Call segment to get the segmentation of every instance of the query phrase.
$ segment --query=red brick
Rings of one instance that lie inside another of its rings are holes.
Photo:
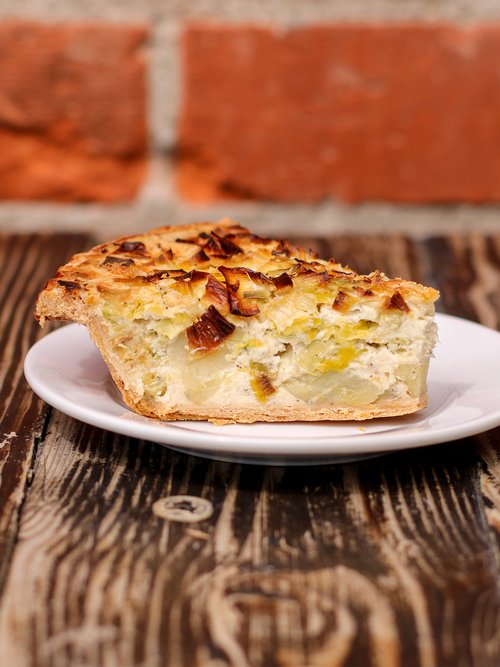
[[[330,197],[349,202],[369,200],[408,202],[500,201],[500,25],[478,25],[467,28],[428,24],[344,25],[313,26],[279,32],[253,26],[224,26],[196,24],[186,28],[183,43],[184,99],[181,117],[178,179],[182,193],[190,199],[212,199],[227,195],[282,201],[316,201]]]
[[[144,61],[141,50],[146,36],[146,30],[140,26],[117,26],[61,24],[51,25],[28,22],[8,22],[0,24],[0,199],[80,201],[112,201],[129,200],[135,195],[143,180],[146,152],[145,91]]]

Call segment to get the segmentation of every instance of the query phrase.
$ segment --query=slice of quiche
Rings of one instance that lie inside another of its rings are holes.
[[[426,378],[430,356],[436,339],[434,304],[439,292],[413,282],[388,278],[378,271],[362,276],[332,260],[327,261],[286,241],[262,238],[230,220],[177,227],[164,227],[139,235],[120,238],[73,257],[47,285],[38,298],[35,315],[43,326],[45,319],[72,320],[86,325],[128,407],[146,416],[167,420],[194,419],[222,422],[356,420],[407,414],[426,406]]]

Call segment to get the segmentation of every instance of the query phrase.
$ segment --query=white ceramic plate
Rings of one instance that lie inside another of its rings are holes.
[[[101,357],[83,326],[73,324],[54,331],[36,343],[26,356],[24,369],[26,377],[33,390],[50,405],[79,420],[114,432],[147,440],[209,458],[272,464],[311,464],[345,461],[391,451],[445,442],[485,431],[500,424],[500,333],[469,321],[446,315],[438,315],[439,343],[431,363],[428,380],[429,406],[415,415],[359,422],[275,423],[240,424],[216,426],[208,422],[161,422],[135,414],[124,405]]]

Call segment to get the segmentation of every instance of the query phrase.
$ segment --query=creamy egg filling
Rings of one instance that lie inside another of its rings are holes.
[[[185,408],[186,404],[243,408],[270,406],[332,406],[359,407],[418,398],[425,390],[428,363],[436,338],[433,303],[429,302],[410,304],[410,311],[384,310],[374,301],[367,300],[356,304],[347,312],[339,312],[331,307],[332,298],[319,303],[317,294],[296,291],[261,301],[258,314],[248,318],[227,313],[226,319],[234,328],[221,343],[211,350],[201,352],[190,349],[186,330],[206,309],[202,285],[193,299],[181,303],[163,298],[159,300],[147,290],[132,302],[106,300],[99,314],[110,341],[109,354],[118,370],[128,380],[126,388],[142,400],[161,405],[164,411]]]

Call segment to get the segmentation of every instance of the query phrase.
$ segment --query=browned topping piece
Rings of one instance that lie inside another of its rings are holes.
[[[205,262],[209,260],[208,256],[205,252],[203,248],[199,248],[201,249],[190,259],[195,262]]]
[[[207,241],[202,247],[205,253],[210,256],[222,258],[228,258],[236,254],[240,254],[243,252],[241,248],[230,239],[226,237],[220,236],[213,231],[208,237]],[[203,237],[203,234],[199,235]]]
[[[384,307],[387,309],[393,309],[408,313],[410,309],[402,296],[399,291],[395,291],[393,295],[385,302]]]
[[[256,315],[261,311],[258,305],[250,303],[248,299],[240,298],[234,292],[238,290],[238,285],[228,285],[228,296],[230,312],[233,314],[245,317],[250,317]]]
[[[187,275],[187,272],[181,269],[160,269],[144,277],[150,282],[156,282],[165,278],[172,278],[183,277]]]
[[[139,241],[124,241],[118,247],[115,252],[128,253],[132,253],[140,255],[144,255],[147,254],[146,247],[144,243]]]
[[[291,273],[293,277],[303,281],[303,284],[307,284],[311,286],[324,286],[332,282],[335,279],[325,270],[319,270],[312,268],[308,268],[308,264],[300,263],[292,268]]]
[[[270,279],[264,274],[245,267],[238,267],[230,268],[232,267],[219,266],[218,269],[223,275],[228,285],[237,285],[243,280],[250,281],[256,285],[263,287],[268,287],[272,285],[272,280]]]
[[[225,319],[212,304],[201,316],[199,319],[186,329],[186,335],[190,349],[195,352],[204,352],[212,350],[219,346],[227,337],[233,333],[235,326]]]
[[[263,274],[244,267],[229,268],[220,265],[219,270],[223,275],[227,285],[230,309],[231,313],[245,317],[249,317],[258,314],[260,310],[259,306],[255,303],[255,299],[260,299],[268,297],[273,287],[272,281]]]
[[[58,280],[58,284],[63,287],[68,291],[73,291],[81,288],[80,284],[74,281]]]
[[[187,238],[183,239],[181,238],[177,238],[176,237],[175,242],[179,243],[190,244],[198,245],[199,243],[199,238],[197,237],[190,237],[192,238]]]
[[[281,256],[290,257],[291,251],[290,247],[287,241],[283,240],[280,240],[278,244],[274,250],[272,251],[272,255],[277,256]]]
[[[307,251],[303,248],[296,246],[292,244],[289,241],[281,239],[278,243],[274,250],[272,251],[272,255],[276,256],[280,256],[289,257],[297,255],[310,258],[311,259],[318,259],[318,254],[311,249],[307,250]]]
[[[174,256],[171,248],[164,248],[159,256],[158,255],[158,260],[164,262],[162,261],[167,261],[172,260]]]
[[[206,289],[205,293],[214,304],[217,305],[222,312],[227,312],[229,307],[228,291],[225,286],[211,275],[209,275],[206,285]]]
[[[212,277],[207,272],[201,271],[195,269],[188,273],[186,277],[190,280],[190,282],[194,284],[202,282],[205,282],[208,278]]]
[[[374,296],[375,294],[372,290],[363,288],[364,287],[358,286],[353,287],[353,291],[355,291],[358,296],[363,297]]]
[[[180,277],[182,278],[188,275],[186,271],[182,269],[168,269],[164,271],[160,271],[160,273],[165,273],[167,277],[176,278]]]
[[[265,373],[260,373],[251,379],[251,385],[254,392],[257,398],[260,402],[265,403],[270,396],[276,392],[276,390],[271,381],[269,377]]]
[[[212,236],[218,239],[224,251],[228,257],[230,257],[236,254],[242,254],[243,250],[233,241],[229,238],[225,236],[220,236],[214,233],[213,231]]]
[[[200,283],[205,283],[210,274],[197,270],[193,270],[189,272],[183,272],[178,275],[168,275],[174,280],[174,284],[171,286],[181,293],[187,295],[192,294],[192,287]],[[172,270],[171,274],[174,273]]]
[[[332,305],[332,308],[341,312],[345,312],[348,310],[350,301],[349,295],[341,290],[340,289]]]
[[[273,283],[278,290],[287,287],[293,287],[293,279],[285,272],[272,279]]]
[[[127,259],[119,257],[116,257],[112,255],[108,255],[102,265],[116,264],[114,265],[118,264],[124,267],[127,267],[131,265],[135,264],[134,260],[130,258]]]

